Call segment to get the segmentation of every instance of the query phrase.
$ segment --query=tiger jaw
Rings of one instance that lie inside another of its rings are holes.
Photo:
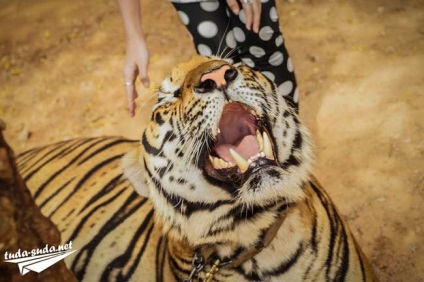
[[[247,180],[248,176],[265,166],[272,165],[277,165],[274,155],[272,142],[266,129],[261,124],[260,120],[255,113],[243,104],[235,102],[229,102],[225,104],[219,123],[219,126],[215,137],[217,141],[213,149],[208,155],[206,162],[205,169],[207,174],[222,181],[237,183],[243,183]]]
[[[235,150],[231,148],[229,150],[232,160],[228,162],[222,158],[216,157],[209,155],[209,159],[214,169],[220,170],[225,169],[229,169],[233,168],[237,166],[239,173],[245,173],[249,168],[253,168],[257,166],[259,158],[266,158],[270,160],[274,160],[274,156],[270,139],[266,132],[261,133],[257,129],[256,136],[256,141],[260,152],[255,155],[250,156],[247,160],[242,156]]]

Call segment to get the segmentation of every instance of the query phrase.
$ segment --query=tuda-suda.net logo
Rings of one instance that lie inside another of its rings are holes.
[[[26,275],[29,271],[33,271],[39,273],[56,263],[68,256],[77,250],[72,250],[72,240],[66,244],[55,247],[46,245],[44,248],[36,249],[29,251],[18,249],[18,251],[14,253],[5,252],[4,257],[4,262],[14,263],[18,264],[18,267],[21,275]]]

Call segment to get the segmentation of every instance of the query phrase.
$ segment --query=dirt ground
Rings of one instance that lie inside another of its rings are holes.
[[[352,230],[382,281],[424,281],[424,191],[424,2],[420,0],[329,1],[307,0],[278,1],[280,21],[288,49],[293,59],[300,88],[301,117],[312,131],[316,147],[316,175],[348,220]],[[17,153],[39,145],[77,137],[108,135],[121,135],[138,139],[148,120],[150,108],[154,100],[154,88],[175,64],[185,60],[195,53],[189,38],[172,7],[166,0],[143,0],[143,20],[151,53],[150,76],[153,83],[149,90],[142,89],[143,97],[136,118],[130,118],[126,110],[122,72],[125,47],[125,40],[117,6],[114,0],[69,1],[59,0],[22,1],[0,0],[0,116],[7,124],[6,138]]]

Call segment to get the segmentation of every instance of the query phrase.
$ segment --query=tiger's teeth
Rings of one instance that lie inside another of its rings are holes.
[[[214,168],[216,169],[220,169],[220,165],[219,160],[218,158],[213,158],[213,163],[212,163]]]
[[[259,146],[260,151],[264,150],[263,149],[263,139],[258,129],[256,132],[257,141]]]
[[[220,169],[231,168],[235,166],[235,164],[231,162],[227,162],[224,160],[220,158],[214,157],[210,155],[209,154],[209,159],[212,165],[215,169]]]
[[[235,166],[235,164],[231,162],[227,162],[227,164],[226,162],[227,168],[231,168]]]
[[[230,153],[235,163],[239,168],[242,173],[243,173],[248,170],[249,164],[242,156],[241,156],[235,151],[233,149],[229,149]]]
[[[269,137],[267,133],[264,130],[263,135],[263,151],[268,159],[274,159],[273,154],[271,142]]]
[[[217,134],[220,134],[221,132],[219,128],[217,130]]]

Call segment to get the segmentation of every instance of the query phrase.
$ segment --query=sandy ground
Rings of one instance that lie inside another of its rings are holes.
[[[279,2],[280,19],[287,45],[294,62],[300,87],[301,116],[313,133],[316,146],[316,175],[329,192],[341,211],[347,218],[353,231],[382,281],[424,281],[424,220],[423,216],[424,160],[424,6],[424,1],[373,0],[343,1],[292,0]],[[143,90],[142,104],[135,118],[131,119],[127,113],[122,80],[122,69],[125,49],[123,32],[116,2],[112,0],[70,1],[57,0],[17,1],[0,0],[0,116],[7,124],[6,137],[17,153],[39,145],[81,136],[120,135],[138,139],[149,118],[150,108],[154,100],[153,89]],[[157,85],[176,63],[187,59],[195,53],[189,38],[170,4],[165,0],[143,0],[143,21],[152,55],[150,73],[153,86]]]

